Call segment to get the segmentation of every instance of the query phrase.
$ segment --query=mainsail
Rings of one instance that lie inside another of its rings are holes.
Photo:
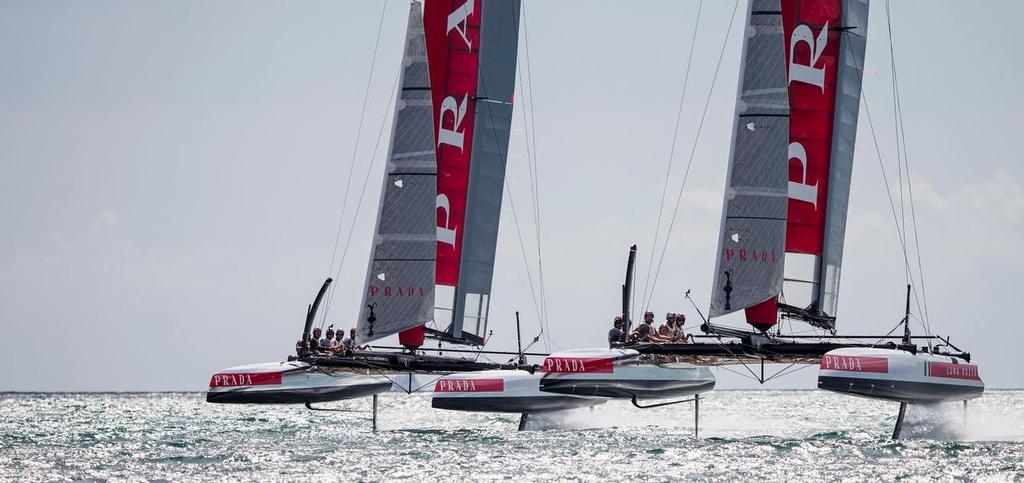
[[[486,332],[491,286],[511,121],[518,39],[519,0],[431,0],[425,5],[426,36],[433,94],[438,173],[436,206],[437,238],[437,261],[436,282],[438,286],[436,321],[444,329],[440,335],[448,340],[482,344]]]
[[[790,316],[830,330],[834,327],[846,216],[866,38],[868,0],[753,0],[750,4],[735,128],[712,303],[712,317],[745,308],[748,322],[763,331],[777,323],[778,294],[786,293],[782,309]],[[783,210],[779,210],[779,200],[785,200]]]
[[[512,114],[520,4],[518,0],[429,0],[421,11],[418,1],[411,8],[400,99],[396,108],[395,125],[359,330],[360,344],[398,333],[401,345],[416,347],[423,344],[426,322],[435,321],[445,330],[431,332],[451,342],[482,344],[485,335]]]
[[[413,2],[410,10],[399,97],[396,103],[391,143],[381,197],[357,336],[359,343],[375,340],[427,322],[433,319],[436,233],[433,208],[437,190],[432,104],[421,8],[418,2]]]

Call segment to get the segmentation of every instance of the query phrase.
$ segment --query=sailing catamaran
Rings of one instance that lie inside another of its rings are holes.
[[[211,378],[208,402],[305,403],[361,397],[389,390],[394,386],[413,392],[412,374],[495,369],[514,366],[479,362],[469,358],[430,356],[416,351],[428,336],[450,344],[483,346],[487,332],[491,284],[511,122],[518,36],[519,0],[431,0],[424,6],[418,1],[411,2],[391,138],[358,326],[357,347],[396,334],[405,351],[348,351],[341,355],[312,350],[309,337],[320,305],[332,281],[328,277],[308,310],[297,353],[286,362],[236,367],[220,371]]]
[[[966,400],[979,396],[985,388],[969,355],[937,336],[911,337],[909,284],[901,337],[880,336],[862,337],[837,335],[836,321],[841,264],[862,82],[869,7],[869,0],[750,0],[748,7],[735,117],[709,318],[715,318],[742,310],[751,331],[705,322],[701,328],[714,343],[650,345],[636,348],[642,353],[667,354],[700,360],[709,356],[719,358],[715,364],[760,363],[763,384],[765,362],[820,363],[818,388],[840,393],[901,402],[894,438],[898,437],[907,404]],[[780,317],[819,328],[830,335],[798,337],[781,334]],[[914,339],[927,339],[928,347],[916,347]],[[899,342],[876,342],[897,337]],[[867,344],[857,339],[877,340]]]
[[[308,310],[297,354],[286,362],[243,366],[220,371],[210,379],[209,402],[272,403],[306,403],[362,397],[395,388],[408,392],[434,389],[434,408],[501,412],[529,413],[601,404],[608,397],[648,398],[693,395],[713,389],[714,378],[707,369],[685,363],[662,364],[633,350],[602,350],[549,355],[541,366],[528,365],[521,348],[517,363],[497,364],[456,357],[429,356],[418,350],[428,337],[444,343],[483,346],[488,332],[490,294],[512,114],[520,4],[518,0],[429,0],[423,7],[416,0],[411,4],[404,60],[389,153],[355,343],[361,345],[397,334],[403,351],[349,351],[344,354],[327,354],[312,349],[309,338],[319,307],[332,279],[327,279]],[[432,385],[413,378],[413,374],[429,374],[436,379]]]

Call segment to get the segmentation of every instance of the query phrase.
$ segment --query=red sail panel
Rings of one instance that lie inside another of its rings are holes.
[[[437,227],[436,284],[458,286],[466,203],[478,78],[481,7],[481,0],[430,0],[425,4],[424,19],[430,82],[432,93],[437,170]]]
[[[841,0],[781,0],[787,67],[787,77],[790,109],[789,160],[789,196],[786,237],[786,252],[822,256],[830,161],[834,120],[837,75],[841,30]]]

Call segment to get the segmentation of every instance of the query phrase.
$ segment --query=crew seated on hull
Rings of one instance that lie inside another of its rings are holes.
[[[351,350],[356,350],[365,351],[370,350],[370,346],[365,344],[364,345],[356,346],[357,328],[351,328],[349,334],[348,338],[344,339],[343,344]]]
[[[631,340],[638,342],[661,343],[669,343],[673,341],[669,338],[661,337],[653,327],[654,313],[649,311],[645,313],[643,322],[635,329],[631,335]]]
[[[321,328],[314,328],[311,336],[308,342],[308,350],[311,352],[316,352],[320,350]]]
[[[335,339],[335,331],[332,324],[327,330],[324,338],[320,340],[319,345],[320,349],[326,351],[330,352],[334,352],[340,343],[340,342]]]
[[[685,343],[694,343],[694,338],[693,334],[686,334],[683,328],[686,321],[686,317],[684,313],[677,313],[674,322],[672,335],[678,342]]]
[[[613,328],[609,330],[608,334],[608,338],[609,346],[613,347],[622,343],[623,333],[623,329],[622,331],[624,325],[622,316],[615,316],[613,324]]]
[[[666,314],[666,319],[664,323],[659,327],[658,331],[658,335],[664,338],[675,339],[674,334],[676,314],[671,312]]]

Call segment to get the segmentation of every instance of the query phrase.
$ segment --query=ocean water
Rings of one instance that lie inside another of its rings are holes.
[[[1024,481],[1024,391],[992,390],[969,405],[966,420],[959,404],[910,410],[906,424],[917,437],[894,442],[889,439],[898,405],[842,396],[820,391],[714,391],[701,400],[700,438],[693,436],[693,405],[687,404],[640,410],[623,401],[532,419],[526,431],[517,431],[518,416],[448,412],[430,409],[429,396],[384,395],[380,400],[380,429],[370,431],[369,399],[324,404],[346,412],[312,412],[297,406],[215,405],[205,403],[202,394],[0,394],[0,479],[8,481],[79,480],[396,480],[507,480],[888,481],[893,480]]]

